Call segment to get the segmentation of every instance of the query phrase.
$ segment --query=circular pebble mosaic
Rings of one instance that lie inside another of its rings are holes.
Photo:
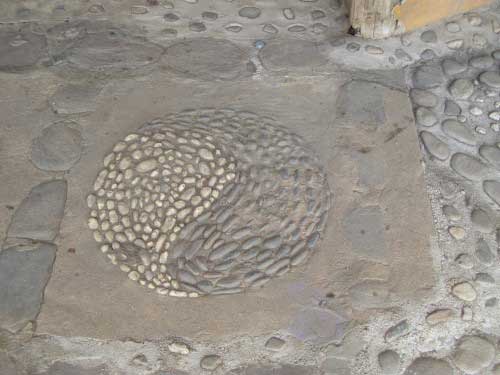
[[[91,210],[88,224],[103,253],[133,280],[161,294],[182,297],[238,293],[247,288],[257,288],[303,262],[313,250],[324,227],[330,203],[330,194],[326,177],[317,157],[306,146],[302,139],[267,117],[260,117],[252,113],[211,109],[183,112],[152,121],[120,141],[104,159],[103,166],[94,183],[94,192],[88,196],[87,203]]]

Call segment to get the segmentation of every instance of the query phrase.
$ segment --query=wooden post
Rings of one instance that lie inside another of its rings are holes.
[[[351,25],[356,34],[366,38],[377,39],[388,37],[394,34],[397,23],[393,13],[393,6],[400,1],[394,0],[347,0],[350,11],[350,15]]]

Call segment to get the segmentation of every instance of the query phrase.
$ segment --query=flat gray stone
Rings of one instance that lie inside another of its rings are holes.
[[[378,354],[378,362],[383,374],[386,375],[396,375],[399,371],[401,359],[398,353],[392,350],[386,350]]]
[[[446,361],[429,357],[425,358],[423,357],[415,359],[405,371],[402,375],[454,375],[454,372],[452,368]]]
[[[487,285],[491,285],[495,284],[495,279],[489,274],[482,272],[475,274],[475,276],[474,281],[480,284]]]
[[[58,361],[51,365],[45,372],[36,375],[105,375],[109,374],[109,370],[107,368],[104,364],[100,365],[87,367],[83,367],[76,365]]]
[[[457,153],[452,156],[450,164],[453,170],[463,177],[469,180],[476,181],[480,180],[487,174],[488,170],[487,166],[478,159],[466,154],[462,153]]]
[[[388,252],[385,241],[384,232],[385,232],[384,221],[384,216],[379,206],[370,206],[355,209],[348,214],[343,220],[343,224],[347,239],[351,242],[352,250],[354,253],[363,258],[380,261],[387,260]]]
[[[443,72],[440,66],[436,65],[423,65],[415,70],[413,74],[412,80],[414,88],[424,89],[428,89],[437,87],[441,85],[444,81],[444,77]]]
[[[490,163],[497,169],[500,170],[500,148],[494,146],[482,145],[479,150],[479,154]]]
[[[462,30],[459,24],[455,22],[449,22],[446,24],[446,28],[448,32],[452,33],[456,33]]]
[[[437,57],[436,52],[429,48],[425,49],[424,49],[420,55],[420,58],[423,60],[431,60]]]
[[[445,102],[444,114],[452,116],[456,116],[460,115],[461,111],[461,109],[459,105],[457,103],[452,100],[447,99]]]
[[[484,210],[476,208],[471,213],[471,222],[474,229],[482,233],[488,234],[492,232],[494,228],[494,224],[491,218]]]
[[[277,337],[271,337],[266,341],[265,346],[267,349],[274,350],[276,351],[281,349],[285,344],[285,341]]]
[[[64,55],[66,60],[70,66],[79,70],[97,72],[109,75],[123,73],[135,74],[142,68],[150,66],[158,61],[163,52],[163,48],[159,46],[144,40],[129,37],[119,30],[113,29],[90,34],[79,40],[73,45],[65,51]]]
[[[219,367],[223,364],[222,358],[220,356],[216,355],[206,355],[201,359],[200,363],[200,367],[205,370],[212,371],[216,370]]]
[[[69,122],[58,122],[44,129],[41,135],[33,140],[31,152],[31,160],[39,169],[51,171],[63,171],[69,169],[79,161],[82,150],[82,138],[79,130],[75,128],[76,124]]]
[[[413,89],[410,91],[410,95],[411,99],[416,105],[426,107],[434,107],[438,104],[439,100],[439,98],[434,94],[431,91],[418,89]]]
[[[326,344],[339,339],[344,335],[347,326],[349,322],[346,318],[328,309],[316,308],[305,308],[296,313],[288,329],[289,332],[299,340],[316,344]]]
[[[436,43],[437,41],[437,37],[436,33],[432,30],[426,30],[428,31],[424,31],[420,36],[420,38],[423,42],[428,43]]]
[[[255,19],[259,17],[261,13],[261,11],[259,8],[255,7],[243,7],[245,8],[241,8],[238,13],[240,17],[248,18],[251,19]]]
[[[204,23],[202,22],[191,22],[189,25],[189,29],[192,31],[197,32],[201,32],[206,31],[206,27]]]
[[[361,126],[365,129],[370,130],[376,130],[378,126],[382,125],[386,119],[383,97],[379,94],[383,87],[375,83],[359,80],[355,80],[347,84],[343,87],[337,100],[337,113],[339,113],[340,119],[345,119],[341,126],[354,127]]]
[[[51,106],[55,113],[60,114],[77,114],[93,112],[97,108],[96,98],[102,88],[89,84],[67,84],[67,85],[60,87],[49,100]]]
[[[2,328],[12,332],[18,332],[28,323],[36,319],[43,299],[43,293],[46,285],[50,277],[57,248],[53,245],[44,243],[36,246],[34,250],[20,252],[21,248],[15,247],[9,248],[0,252],[0,302],[0,325]]]
[[[488,180],[483,182],[483,189],[486,194],[498,205],[500,206],[500,183],[496,181],[492,180]]]
[[[190,39],[170,46],[163,57],[162,62],[168,70],[187,77],[205,80],[232,80],[251,75],[247,68],[249,58],[246,52],[235,44],[225,40],[219,40],[208,38]]]
[[[67,193],[67,184],[65,180],[55,180],[44,182],[34,187],[26,198],[24,199],[16,210],[12,219],[6,237],[24,238],[45,241],[52,241],[57,235],[59,231],[59,227],[63,216]]]
[[[417,123],[418,123],[423,126],[429,127],[435,125],[437,122],[437,117],[433,111],[428,108],[424,107],[419,107],[415,112],[415,116]]]
[[[436,53],[431,49],[425,49],[420,55],[420,57],[424,60],[431,60],[437,57]]]
[[[385,336],[384,336],[386,341],[389,342],[395,339],[407,334],[409,331],[410,327],[407,320],[404,320],[391,327],[386,331]]]
[[[422,141],[427,151],[434,157],[440,160],[445,160],[449,158],[450,152],[449,148],[446,143],[442,141],[431,133],[423,130],[420,134]]]
[[[397,48],[394,53],[394,55],[397,59],[402,60],[406,62],[411,62],[413,59],[406,51],[400,48]]]
[[[442,323],[444,323],[450,320],[455,318],[457,314],[456,314],[454,310],[450,309],[437,309],[428,314],[426,318],[426,322],[431,325],[436,325]]]
[[[494,61],[492,57],[488,55],[483,55],[485,56],[479,56],[472,58],[469,62],[470,65],[475,68],[480,69],[485,69],[489,68],[493,65]]]
[[[17,29],[1,26],[0,29],[0,71],[20,70],[32,67],[38,63],[41,58],[46,56],[47,44],[45,36],[34,33],[30,30],[30,26],[28,25]]]
[[[500,89],[500,74],[497,72],[493,71],[490,71],[480,74],[479,79],[480,82],[485,84],[493,88]]]
[[[260,57],[265,68],[274,71],[284,71],[317,68],[328,63],[328,58],[321,53],[321,48],[317,43],[310,41],[295,39],[297,40],[270,40],[260,52]]]
[[[495,357],[495,348],[491,343],[482,337],[474,336],[465,336],[457,346],[452,356],[453,363],[461,370],[468,374],[474,374],[487,367],[488,367]]]
[[[467,70],[467,64],[463,63],[461,63],[453,59],[444,59],[442,63],[442,67],[445,74],[449,76],[453,76],[463,72]]]
[[[462,300],[467,302],[471,302],[475,300],[477,297],[477,292],[469,282],[460,282],[452,286],[451,291],[454,296]]]
[[[490,248],[486,242],[482,239],[481,238],[478,242],[476,249],[476,256],[480,263],[487,266],[493,264],[494,260],[494,256],[490,249]]]
[[[472,81],[468,79],[459,78],[455,80],[450,84],[449,89],[450,94],[455,98],[460,100],[464,100],[469,98],[473,94],[474,90],[474,85]]]
[[[474,133],[464,124],[452,119],[449,119],[442,122],[441,126],[444,133],[448,136],[462,143],[470,145],[475,145],[476,141]]]
[[[459,210],[455,207],[451,205],[444,205],[442,209],[443,213],[449,221],[457,221],[461,219],[463,217],[462,216]]]

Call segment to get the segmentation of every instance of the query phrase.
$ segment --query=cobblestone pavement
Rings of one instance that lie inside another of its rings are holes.
[[[0,177],[0,226],[5,236],[0,251],[0,375],[195,375],[355,375],[500,374],[499,242],[500,230],[500,7],[496,4],[413,32],[379,41],[363,40],[349,34],[346,10],[341,0],[265,0],[5,1],[0,4]]]

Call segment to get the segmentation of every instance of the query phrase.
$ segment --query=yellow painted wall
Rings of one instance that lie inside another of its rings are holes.
[[[407,0],[403,3],[394,7],[393,12],[396,18],[403,26],[406,31],[413,30],[437,21],[455,14],[466,12],[472,9],[492,3],[493,0]]]

